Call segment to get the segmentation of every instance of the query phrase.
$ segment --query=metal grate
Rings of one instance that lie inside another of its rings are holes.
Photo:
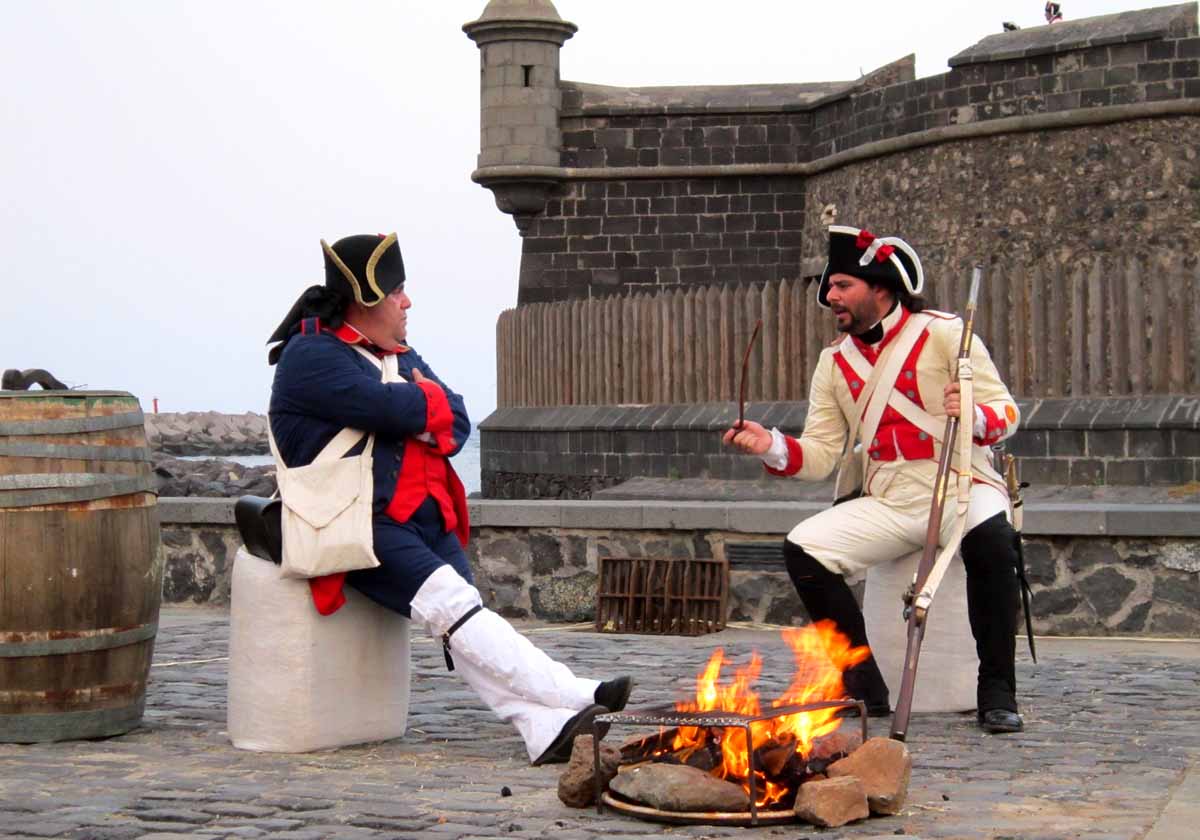
[[[778,571],[785,568],[781,540],[734,543],[726,542],[725,551],[731,570],[744,571]]]
[[[595,628],[597,632],[634,633],[693,636],[724,630],[726,620],[729,570],[725,560],[684,558],[677,559],[635,558],[610,558],[600,560]]]

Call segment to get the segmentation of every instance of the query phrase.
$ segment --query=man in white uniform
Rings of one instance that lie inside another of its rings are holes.
[[[784,553],[789,574],[812,620],[833,619],[854,645],[868,644],[862,613],[845,579],[859,577],[869,567],[921,549],[924,542],[946,417],[960,415],[960,386],[955,377],[963,322],[956,316],[924,309],[922,268],[914,250],[899,238],[879,238],[855,227],[831,226],[828,261],[818,287],[818,302],[832,311],[844,338],[822,352],[813,376],[805,428],[798,440],[749,420],[725,433],[724,443],[762,458],[769,473],[817,481],[829,477],[849,448],[848,466],[865,464],[862,484],[828,510],[799,523],[787,536]],[[1011,435],[1018,427],[1019,411],[978,336],[971,350],[974,398],[972,472],[965,524],[956,515],[958,456],[954,458],[941,534],[943,545],[962,533],[961,552],[966,569],[969,617],[980,662],[977,696],[979,725],[991,732],[1021,731],[1014,673],[1018,536],[1009,522],[1009,502],[1002,477],[993,468],[988,447]],[[869,714],[884,715],[889,711],[888,690],[873,657],[845,674],[847,691],[867,703]],[[852,451],[860,439],[864,453]],[[845,447],[853,428],[856,439]]]

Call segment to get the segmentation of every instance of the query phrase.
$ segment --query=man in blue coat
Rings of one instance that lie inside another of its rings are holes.
[[[405,271],[395,235],[348,236],[330,246],[323,241],[325,285],[307,288],[271,337],[270,363],[276,365],[268,418],[281,457],[288,468],[309,464],[343,427],[374,433],[374,550],[379,567],[310,579],[315,607],[327,615],[344,604],[343,585],[347,584],[383,606],[426,624],[432,636],[442,640],[449,669],[458,671],[497,715],[517,726],[534,765],[567,761],[576,735],[592,732],[595,715],[624,708],[633,684],[628,676],[604,682],[581,678],[537,648],[497,614],[483,607],[464,549],[469,533],[465,493],[448,460],[465,444],[471,427],[463,402],[406,343],[408,312],[412,304],[405,289]],[[384,382],[379,368],[362,350],[379,360],[394,356],[401,381]],[[361,454],[365,441],[346,454]]]

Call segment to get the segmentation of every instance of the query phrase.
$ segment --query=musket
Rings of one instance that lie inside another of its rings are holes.
[[[907,645],[900,690],[894,713],[890,736],[894,740],[905,741],[911,712],[918,662],[925,629],[929,605],[920,603],[914,597],[923,590],[935,564],[939,542],[952,456],[958,436],[960,417],[948,416],[935,478],[930,511],[923,549],[913,587],[910,591],[913,601],[906,606],[904,613],[907,620]],[[973,270],[958,354],[959,366],[969,365],[974,320],[982,272],[978,264]],[[969,464],[960,467],[968,470]]]
[[[1022,489],[1029,486],[1027,482],[1020,482],[1017,475],[1016,458],[1011,454],[1005,453],[1005,480],[1012,508],[1012,523],[1015,533],[1015,548],[1017,559],[1016,571],[1022,603],[1028,642],[1032,660],[1037,663],[1031,615],[1031,590],[1027,579],[1024,559],[1022,531],[1023,519],[1023,501],[1021,495]]]
[[[758,319],[747,345],[743,357],[739,387],[739,411],[737,428],[741,428],[744,422],[744,413],[750,356],[754,345],[762,326],[762,320]]]

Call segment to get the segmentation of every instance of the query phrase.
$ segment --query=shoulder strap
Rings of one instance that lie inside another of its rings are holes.
[[[872,367],[872,371],[852,416],[835,485],[835,498],[839,498],[853,488],[842,488],[842,481],[854,452],[854,448],[861,423],[863,440],[873,438],[883,411],[903,363],[932,317],[923,313],[913,313],[907,320],[898,335],[883,351]],[[866,447],[861,452],[864,470],[867,456]],[[864,400],[865,410],[856,409]],[[885,383],[883,387],[879,387],[880,382]]]
[[[879,378],[883,385],[872,390],[862,421],[862,440],[866,441],[874,438],[883,412],[894,389],[895,382],[905,361],[911,352],[920,336],[931,321],[933,317],[920,313],[914,313],[909,317],[900,333],[885,351],[887,355],[886,362],[882,357],[876,361],[875,369],[882,367],[883,371]]]

